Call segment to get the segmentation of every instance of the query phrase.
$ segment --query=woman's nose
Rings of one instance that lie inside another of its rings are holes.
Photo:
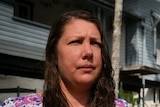
[[[83,47],[82,51],[83,49],[83,53],[82,56],[83,54],[83,59],[88,59],[86,60],[92,61],[93,59],[93,50],[91,44],[87,44],[83,45],[82,49]]]

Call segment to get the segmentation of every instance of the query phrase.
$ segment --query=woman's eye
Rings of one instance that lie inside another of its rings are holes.
[[[74,40],[70,42],[68,43],[70,44],[78,44],[83,43],[79,40]]]
[[[92,41],[91,44],[93,45],[97,45],[95,46],[101,47],[101,43],[100,43],[96,41]]]

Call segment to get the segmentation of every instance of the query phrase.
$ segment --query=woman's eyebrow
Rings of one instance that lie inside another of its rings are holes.
[[[90,38],[92,39],[90,40],[100,41],[101,43],[101,37],[94,36]]]

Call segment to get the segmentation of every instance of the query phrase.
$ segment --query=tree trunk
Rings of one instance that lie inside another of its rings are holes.
[[[119,85],[119,72],[120,72],[119,70],[120,66],[119,68],[120,56],[120,44],[121,30],[122,18],[122,14],[123,0],[115,0],[115,4],[114,17],[113,28],[114,26],[113,30],[113,34],[112,47],[112,63],[115,74],[114,77],[115,83],[116,87],[115,85],[115,90],[116,98],[118,97],[118,93],[119,93],[118,89]]]

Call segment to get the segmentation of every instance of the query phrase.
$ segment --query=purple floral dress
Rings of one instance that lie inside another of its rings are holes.
[[[40,93],[35,93],[37,94],[32,94],[20,97],[14,98],[9,98],[3,102],[0,106],[1,107],[42,107],[43,103],[42,105],[42,98]],[[129,107],[127,102],[125,100],[121,99],[116,99],[115,101],[116,107]]]

